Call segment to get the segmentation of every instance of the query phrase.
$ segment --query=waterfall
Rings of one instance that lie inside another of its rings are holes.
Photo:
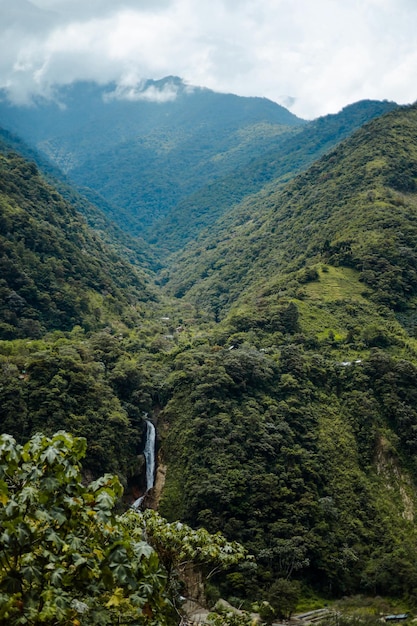
[[[155,471],[155,445],[156,433],[154,424],[150,421],[146,420],[147,427],[144,453],[146,469],[146,488],[145,493],[141,496],[132,504],[132,508],[138,509],[143,501],[146,495],[154,485]]]
[[[151,421],[147,421],[147,428],[145,448],[144,453],[146,464],[146,493],[154,486],[155,466],[155,426]]]

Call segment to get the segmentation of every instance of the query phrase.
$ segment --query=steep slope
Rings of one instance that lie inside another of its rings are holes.
[[[144,274],[135,271],[107,248],[89,229],[79,214],[53,188],[49,187],[37,171],[36,166],[17,155],[0,155],[1,226],[0,230],[1,260],[1,338],[27,337],[39,337],[47,330],[69,330],[76,324],[96,328],[105,325],[112,316],[120,314],[137,303],[154,297]]]
[[[228,593],[242,598],[242,589],[261,597],[271,580],[298,581],[327,595],[363,592],[412,596],[417,577],[415,512],[417,503],[416,424],[417,343],[415,339],[416,299],[417,225],[417,106],[394,111],[370,123],[279,192],[259,197],[246,204],[247,220],[224,230],[222,240],[208,239],[178,271],[193,284],[184,297],[191,298],[202,308],[210,306],[220,323],[189,350],[175,355],[170,383],[174,392],[162,414],[169,426],[164,449],[169,469],[160,509],[166,514],[221,531],[245,543],[256,556],[258,570],[230,577]]]
[[[120,222],[120,227],[130,229],[133,233],[143,232],[181,199],[199,187],[263,152],[277,136],[304,123],[282,107],[265,99],[240,97],[187,86],[179,79],[171,77],[160,81],[149,81],[136,93],[122,93],[113,84],[102,88],[96,85],[79,83],[59,92],[60,106],[55,103],[40,103],[36,106],[25,110],[0,103],[0,121],[6,127],[16,132],[44,153],[78,184],[89,187],[105,197],[107,202],[126,211],[129,216],[129,224]],[[157,102],[148,100],[151,93],[161,100]]]
[[[0,152],[0,429],[24,441],[39,430],[49,435],[63,428],[87,439],[88,453],[85,468],[90,478],[108,471],[117,472],[125,484],[141,490],[143,460],[139,453],[143,450],[144,414],[151,410],[153,394],[157,392],[158,384],[152,385],[153,368],[144,366],[145,361],[152,363],[152,340],[163,342],[163,333],[167,333],[166,322],[160,322],[160,316],[171,312],[156,293],[149,275],[123,260],[90,229],[81,215],[42,176],[35,165],[16,153]]]
[[[19,137],[0,127],[0,152],[4,153],[15,152],[32,162],[36,163],[45,178],[86,220],[88,224],[112,250],[130,262],[143,269],[157,269],[159,265],[151,249],[142,239],[133,237],[116,225],[114,217],[114,209],[102,198],[87,188],[84,195],[69,183],[65,175],[45,157],[29,146]],[[119,208],[117,212],[117,222],[129,221],[123,216],[123,210]]]
[[[342,264],[359,270],[361,280],[375,291],[373,298],[396,308],[407,307],[407,299],[415,293],[414,272],[415,238],[414,225],[416,199],[414,193],[417,167],[416,138],[416,107],[408,107],[388,114],[369,123],[287,186],[284,191],[270,189],[249,199],[219,223],[218,227],[200,238],[165,276],[170,291],[178,295],[188,294],[192,300],[219,312],[231,306],[245,289],[260,281],[280,284],[282,277],[319,261]]]
[[[346,107],[339,113],[322,117],[298,128],[297,132],[281,134],[264,147],[264,152],[259,156],[254,152],[250,161],[185,198],[172,208],[168,214],[155,224],[149,235],[151,242],[171,252],[182,248],[193,239],[206,227],[215,227],[215,222],[245,198],[271,185],[276,189],[278,185],[284,185],[293,177],[305,169],[321,156],[368,121],[398,107],[394,102],[362,101]]]

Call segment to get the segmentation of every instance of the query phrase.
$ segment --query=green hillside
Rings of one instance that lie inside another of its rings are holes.
[[[90,232],[82,218],[53,188],[49,187],[38,173],[35,165],[26,161],[18,155],[0,155],[1,181],[1,233],[2,265],[1,270],[2,288],[1,337],[5,339],[40,336],[47,330],[69,330],[76,324],[96,328],[105,325],[111,316],[120,315],[129,307],[135,308],[136,303],[152,298],[152,291],[144,274],[140,274],[103,246],[102,242]]]
[[[362,101],[346,107],[336,114],[324,116],[297,128],[296,132],[281,134],[275,138],[271,137],[262,154],[258,156],[252,149],[252,136],[250,147],[251,158],[248,163],[215,180],[179,202],[168,214],[155,224],[149,235],[150,241],[168,251],[180,250],[193,240],[207,227],[216,228],[216,221],[223,215],[228,213],[246,197],[270,186],[275,190],[279,185],[283,186],[297,174],[304,170],[323,154],[330,150],[365,123],[395,108],[397,104],[390,102]]]
[[[104,199],[90,189],[77,190],[68,180],[61,170],[36,150],[32,148],[19,137],[0,127],[0,152],[5,153],[14,152],[35,163],[43,174],[48,182],[84,217],[88,224],[111,249],[131,263],[142,269],[157,269],[159,265],[152,250],[141,238],[135,237],[128,233],[128,226],[124,230],[116,225],[116,221],[127,225],[128,219],[124,217],[122,208],[117,209],[117,220],[114,215],[115,209],[108,204]]]
[[[308,282],[309,267],[320,262],[344,265],[358,270],[360,279],[373,292],[372,299],[398,309],[406,308],[415,290],[414,260],[415,248],[414,225],[415,203],[414,191],[417,156],[414,146],[416,107],[409,107],[386,115],[369,123],[334,150],[315,163],[306,173],[299,176],[282,191],[270,189],[248,199],[188,248],[163,277],[172,293],[189,297],[201,306],[220,312],[232,306],[243,291],[255,283],[268,283],[266,290],[288,290],[288,274],[300,281],[304,271]]]
[[[20,135],[50,159],[75,183],[93,190],[103,197],[120,227],[134,234],[145,233],[150,226],[180,200],[202,186],[262,153],[283,134],[303,124],[301,120],[279,105],[263,98],[247,98],[213,92],[207,89],[187,87],[179,78],[169,77],[160,81],[150,81],[143,86],[143,92],[152,89],[161,93],[168,89],[174,96],[163,102],[151,102],[139,97],[128,99],[120,97],[115,85],[99,86],[88,83],[77,83],[58,92],[56,102],[40,102],[30,108],[16,107],[0,101],[0,118],[2,125]],[[124,216],[118,217],[119,206]]]
[[[415,579],[416,440],[413,434],[417,420],[415,391],[416,377],[415,305],[416,221],[417,107],[398,110],[370,123],[288,185],[284,191],[252,198],[237,214],[248,218],[218,231],[221,235],[200,241],[172,274],[172,285],[201,309],[209,307],[218,322],[203,344],[175,357],[171,379],[174,392],[163,414],[170,424],[165,448],[169,472],[160,509],[168,515],[180,514],[188,522],[220,530],[246,544],[258,557],[258,573],[229,579],[237,597],[245,586],[257,594],[273,580],[289,578],[310,585],[325,594],[380,593],[413,596]]]
[[[151,362],[157,345],[164,345],[164,334],[169,331],[159,317],[170,312],[152,284],[151,275],[130,264],[113,250],[117,245],[110,248],[90,229],[82,216],[40,174],[35,164],[15,153],[3,152],[0,157],[0,397],[2,430],[25,442],[34,432],[42,431],[49,435],[63,428],[88,440],[88,457],[84,468],[90,477],[108,471],[117,472],[125,485],[132,475],[135,485],[141,484],[141,467],[138,452],[143,446],[144,414],[151,409],[159,383],[151,384],[153,369],[144,365]]]
[[[16,154],[0,156],[2,334],[0,342],[0,397],[2,429],[24,442],[37,430],[49,435],[61,428],[87,438],[86,479],[108,471],[118,473],[125,488],[125,509],[144,488],[144,418],[157,424],[159,483],[148,502],[171,520],[181,520],[196,528],[201,526],[244,544],[254,557],[224,576],[214,577],[207,591],[212,601],[220,595],[250,610],[252,601],[268,600],[280,606],[316,596],[324,602],[355,593],[393,597],[410,609],[416,606],[417,558],[415,517],[417,504],[417,341],[416,337],[417,257],[417,106],[396,109],[368,123],[284,186],[272,184],[247,198],[191,243],[154,285],[92,232],[78,212],[41,176],[35,166]]]

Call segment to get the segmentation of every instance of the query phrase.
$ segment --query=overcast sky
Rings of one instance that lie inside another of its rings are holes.
[[[310,118],[339,110],[345,105],[365,98],[394,100],[399,103],[409,103],[417,100],[417,0],[0,0],[0,86],[7,89],[15,101],[23,102],[32,94],[52,94],[54,85],[85,79],[107,82],[113,79],[125,86],[146,78],[161,78],[167,75],[181,76],[188,83],[238,95],[267,97],[285,106],[301,117]]]

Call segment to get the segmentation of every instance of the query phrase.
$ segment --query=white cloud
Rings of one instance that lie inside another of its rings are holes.
[[[417,3],[411,0],[259,0],[135,0],[32,0],[0,0],[0,86],[7,88],[14,99],[21,101],[33,94],[51,94],[54,84],[66,84],[78,79],[93,80],[103,83],[112,80],[124,86],[125,94],[132,98],[144,93],[133,87],[144,79],[176,74],[190,83],[237,94],[268,97],[285,105],[292,103],[292,111],[303,117],[313,117],[338,110],[349,103],[364,98],[391,99],[401,102],[410,102],[416,99],[417,54],[413,29],[417,18]],[[146,96],[156,98],[173,97],[173,93],[160,94],[154,87]]]
[[[173,101],[177,98],[180,86],[171,81],[166,82],[161,86],[153,84],[148,86],[146,81],[132,81],[128,79],[117,85],[116,89],[110,92],[105,95],[105,101],[112,100],[145,101],[164,103],[165,102]]]

